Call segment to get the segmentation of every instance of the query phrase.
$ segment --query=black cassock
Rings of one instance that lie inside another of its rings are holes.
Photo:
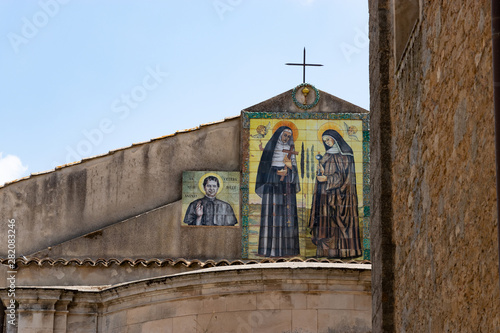
[[[184,223],[191,225],[196,225],[196,220],[197,218],[196,211],[197,202],[201,202],[203,209],[203,213],[200,225],[232,226],[236,224],[237,222],[234,212],[229,203],[218,199],[205,196],[190,203],[186,212]]]
[[[277,172],[284,167],[272,166],[272,161],[275,149],[283,131],[290,128],[283,126],[276,130],[264,149],[259,166],[256,181],[256,192],[262,199],[261,216],[259,238],[258,254],[268,257],[291,256],[300,254],[296,198],[296,194],[300,189],[299,178],[296,163],[293,163],[293,170],[287,169],[287,174],[282,181]],[[290,138],[289,145],[293,144],[293,138]]]

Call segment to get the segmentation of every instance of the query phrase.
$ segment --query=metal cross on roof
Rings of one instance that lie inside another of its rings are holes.
[[[303,66],[303,83],[305,83],[305,70],[306,66],[324,66],[321,64],[306,64],[306,50],[304,47],[303,56],[303,63],[286,63],[286,65],[290,65]]]

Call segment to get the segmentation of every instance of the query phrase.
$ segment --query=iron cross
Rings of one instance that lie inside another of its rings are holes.
[[[306,66],[324,66],[321,64],[306,64],[306,50],[304,47],[303,58],[303,63],[286,63],[286,65],[292,65],[303,66],[303,83],[305,83],[305,70]]]

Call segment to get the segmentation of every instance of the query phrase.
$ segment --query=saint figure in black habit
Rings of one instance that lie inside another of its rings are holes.
[[[299,177],[296,162],[292,128],[285,126],[281,126],[275,132],[266,145],[261,158],[257,174],[255,191],[262,199],[258,254],[267,257],[294,256],[300,254],[296,198],[296,193],[300,191]]]
[[[337,131],[329,129],[322,134],[322,138],[326,152],[319,161],[318,170],[314,191],[309,225],[312,233],[312,241],[317,247],[317,256],[321,257],[340,258],[358,257],[362,255],[361,239],[359,227],[358,204],[354,158],[353,152],[351,148]]]
[[[217,199],[216,196],[220,186],[218,178],[214,176],[208,176],[203,180],[203,185],[205,192],[205,197],[196,200],[190,203],[185,216],[184,223],[191,225],[216,226],[234,226],[237,222],[234,212],[230,204],[224,201]]]

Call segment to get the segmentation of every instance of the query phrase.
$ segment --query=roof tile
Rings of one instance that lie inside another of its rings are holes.
[[[173,259],[169,258],[163,259],[154,258],[150,259],[136,259],[126,258],[122,259],[112,258],[107,259],[101,258],[94,260],[89,258],[85,259],[79,259],[75,258],[71,259],[29,258],[16,258],[16,265],[20,265],[27,266],[31,265],[44,266],[53,266],[58,265],[67,266],[71,265],[84,266],[101,266],[108,267],[114,264],[119,266],[123,265],[138,266],[142,266],[146,267],[154,265],[159,266],[171,266],[182,265],[186,267],[200,266],[202,268],[226,266],[246,265],[268,263],[293,262],[339,263],[348,264],[371,264],[371,262],[366,260],[362,261],[354,260],[349,260],[345,261],[338,259],[314,258],[304,259],[297,257],[291,258],[268,258],[256,260],[235,260],[231,261],[224,259],[216,261],[212,260],[201,261],[196,259],[192,260],[188,260],[183,258]],[[9,258],[0,259],[0,264],[9,265]]]

